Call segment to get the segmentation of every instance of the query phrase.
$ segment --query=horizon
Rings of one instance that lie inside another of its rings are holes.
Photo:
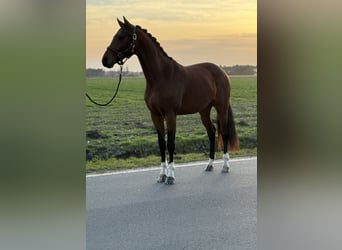
[[[182,65],[189,65],[204,62],[210,62],[220,65],[257,65],[257,22],[256,13],[257,2],[249,0],[209,1],[200,0],[195,3],[188,0],[176,1],[171,4],[166,1],[149,0],[145,1],[127,0],[123,2],[112,0],[87,0],[86,15],[86,68],[91,68],[107,70],[119,70],[118,65],[111,69],[104,68],[101,61],[104,51],[119,28],[116,18],[121,19],[124,15],[132,24],[139,25],[146,29],[156,38],[167,54]],[[134,54],[126,63],[124,67],[128,67],[129,71],[136,72],[143,71],[137,58]]]
[[[108,69],[110,68],[102,67],[98,68],[90,67],[86,67],[86,70],[92,69],[93,70],[101,70],[110,72],[111,71],[117,71],[120,69],[115,67]],[[232,65],[217,65],[220,67],[226,67],[243,66],[249,66],[256,67],[257,69],[257,65],[247,64],[236,64]],[[127,71],[137,73],[143,72],[142,69],[138,70],[139,71],[130,70],[128,66],[127,68],[128,69]],[[126,71],[126,65],[125,63],[123,66],[123,71]]]

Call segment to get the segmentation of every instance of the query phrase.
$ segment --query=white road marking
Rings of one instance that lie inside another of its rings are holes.
[[[144,168],[134,169],[119,171],[108,172],[95,174],[87,174],[86,177],[87,178],[99,177],[116,175],[133,173],[150,171],[159,170],[160,166],[156,167],[154,167]],[[179,168],[195,166],[200,165],[207,165],[207,161],[199,161],[201,162],[196,162],[181,164],[176,164],[175,167],[176,169]],[[256,155],[255,157],[237,158],[230,159],[229,162],[233,162],[248,161],[257,159]],[[214,164],[217,165],[215,164],[223,163],[223,160],[215,160]]]

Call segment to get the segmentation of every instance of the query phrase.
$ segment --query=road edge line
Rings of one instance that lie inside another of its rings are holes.
[[[160,166],[155,166],[153,167],[143,168],[115,171],[100,173],[90,174],[86,174],[86,178],[102,177],[107,176],[135,173],[142,172],[152,171],[160,169]],[[189,167],[199,165],[206,165],[208,161],[198,161],[200,162],[195,162],[179,164],[175,165],[176,170],[178,168]],[[257,159],[257,155],[252,157],[234,158],[230,159],[230,163],[231,162],[248,161]],[[224,160],[220,159],[219,160],[215,160],[214,164],[218,164],[224,162],[222,161]]]

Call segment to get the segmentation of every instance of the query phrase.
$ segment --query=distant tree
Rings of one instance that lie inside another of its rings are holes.
[[[89,68],[87,69],[86,70],[86,77],[111,77],[119,75],[119,71],[109,70],[111,71],[105,71],[102,69],[97,69]]]
[[[88,68],[90,69],[86,69],[86,77],[94,77],[103,76],[105,75],[105,71],[101,69],[94,69]]]
[[[106,71],[102,69],[98,69],[88,68],[86,70],[86,77],[118,77],[120,73],[120,69],[114,70],[110,70]],[[129,71],[129,69],[127,65],[123,70],[123,76],[136,77],[144,77],[144,76],[143,72],[135,72]]]
[[[235,65],[233,66],[220,66],[230,75],[255,75],[256,73],[256,66],[250,65]]]

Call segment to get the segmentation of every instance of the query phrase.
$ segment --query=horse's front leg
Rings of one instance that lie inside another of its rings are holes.
[[[162,116],[152,113],[151,112],[151,117],[158,134],[158,142],[160,151],[161,159],[161,168],[159,176],[157,182],[160,183],[164,183],[167,177],[167,171],[166,152],[165,131],[164,124],[164,120]]]
[[[161,168],[158,180],[156,181],[159,183],[164,183],[167,177],[167,166],[166,155],[165,150],[166,152],[165,139],[165,134],[158,132],[158,142],[160,150],[161,158]]]
[[[169,154],[169,158],[170,162],[168,169],[167,177],[165,183],[169,185],[170,185],[174,184],[175,180],[175,169],[173,156],[174,156],[175,147],[175,143],[176,123],[176,115],[174,114],[169,114],[166,116],[167,132],[167,146]]]

